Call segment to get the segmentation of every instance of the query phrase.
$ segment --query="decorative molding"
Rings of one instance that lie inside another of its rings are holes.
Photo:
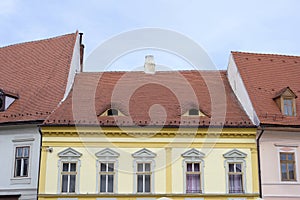
[[[132,154],[132,157],[137,158],[152,158],[156,157],[156,154],[149,150],[145,148],[142,149]]]
[[[186,158],[196,158],[200,159],[206,156],[205,155],[205,154],[194,148],[192,149],[191,149],[180,155],[183,157]]]
[[[229,159],[235,159],[233,158],[237,159],[241,159],[246,157],[247,155],[247,154],[240,151],[236,149],[234,149],[224,154],[223,155],[224,158]]]
[[[106,148],[100,151],[95,154],[97,158],[98,157],[100,159],[114,159],[118,158],[120,154],[113,150],[109,148]]]
[[[82,156],[82,154],[70,147],[64,150],[59,153],[58,154],[59,157],[64,158],[78,158]]]

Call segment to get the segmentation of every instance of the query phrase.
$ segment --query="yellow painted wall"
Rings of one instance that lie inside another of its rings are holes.
[[[148,138],[144,137],[120,136],[103,136],[88,134],[75,135],[69,134],[61,135],[51,134],[45,134],[43,138],[43,147],[52,147],[54,152],[44,152],[42,155],[41,171],[45,170],[44,181],[39,184],[45,186],[45,191],[41,186],[39,194],[57,194],[58,174],[58,162],[59,158],[57,154],[69,147],[71,147],[82,154],[80,170],[80,194],[96,194],[96,175],[99,171],[96,168],[96,158],[95,153],[107,147],[112,149],[120,154],[118,161],[118,194],[133,194],[134,189],[133,160],[132,154],[144,147],[158,155],[155,158],[155,194],[184,194],[183,158],[180,155],[192,148],[196,148],[207,155],[203,159],[205,163],[204,172],[204,191],[208,194],[226,194],[226,178],[223,154],[235,148],[247,154],[246,161],[247,193],[258,193],[257,189],[253,191],[253,185],[257,186],[258,183],[252,184],[253,177],[252,170],[251,148],[256,148],[255,141],[255,129],[231,129],[224,131],[236,133],[240,131],[242,133],[253,134],[249,136],[221,136],[216,139],[207,138],[206,136],[186,137],[182,136],[178,137],[153,136]],[[166,161],[168,159],[166,149],[170,149],[172,165],[168,167]],[[45,133],[51,132],[51,128],[46,127]],[[213,147],[211,151],[208,150],[208,144]],[[170,180],[170,173],[172,176],[171,183]],[[213,197],[204,199],[215,199]],[[64,129],[65,134],[68,129]]]

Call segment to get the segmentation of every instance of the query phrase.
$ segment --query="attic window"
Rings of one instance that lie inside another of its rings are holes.
[[[288,87],[286,87],[279,91],[275,97],[273,98],[277,104],[280,109],[282,114],[286,116],[296,116],[296,99],[297,97],[293,91]]]
[[[5,109],[5,96],[1,91],[0,93],[0,111],[4,111]]]
[[[192,115],[199,116],[199,110],[195,109],[190,109],[189,111],[189,115]]]
[[[117,109],[108,109],[107,112],[107,116],[118,116],[118,112],[119,113]]]
[[[283,105],[284,115],[289,116],[293,116],[293,99],[289,98],[284,98],[283,101]]]
[[[8,91],[3,91],[5,90],[0,89],[0,112],[7,110],[10,105],[17,99],[18,99],[18,95]]]

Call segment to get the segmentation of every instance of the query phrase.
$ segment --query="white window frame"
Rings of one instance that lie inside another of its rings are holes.
[[[13,139],[12,141],[13,143],[12,166],[10,184],[30,184],[31,182],[31,174],[32,162],[33,144],[35,139],[32,137],[28,137],[30,138],[23,138]],[[16,164],[15,162],[16,158],[16,149],[19,147],[24,147],[27,146],[29,147],[29,152],[28,171],[28,175],[26,176],[15,176],[15,172]]]
[[[134,186],[134,191],[132,191],[136,194],[151,194],[155,193],[155,177],[154,172],[155,166],[155,162],[154,158],[156,157],[156,154],[149,150],[144,148],[132,154],[132,156],[134,159],[133,163],[134,177],[134,182],[133,180]],[[150,163],[151,170],[150,173],[151,173],[150,180],[150,192],[137,192],[137,167],[139,163]]]
[[[63,152],[58,153],[58,155],[60,158],[58,161],[58,176],[57,193],[60,194],[78,194],[79,192],[80,174],[80,172],[81,162],[79,158],[83,155],[82,154],[71,148],[68,148],[62,151]],[[73,193],[66,192],[62,192],[62,175],[63,163],[76,163],[76,173],[77,171],[75,182],[75,192]]]
[[[300,181],[300,176],[298,172],[299,171],[297,159],[298,158],[297,151],[298,145],[287,145],[275,144],[275,145],[277,148],[278,172],[278,179],[280,183],[288,183],[286,184],[295,183],[299,183]],[[294,153],[295,159],[295,172],[296,180],[294,181],[282,181],[281,174],[281,168],[280,157],[280,153]],[[290,148],[290,150],[283,150],[286,148]]]
[[[183,193],[186,194],[203,194],[204,192],[204,170],[205,164],[203,159],[205,156],[205,154],[201,152],[194,148],[192,149],[191,149],[181,155],[184,158],[182,163],[183,171],[183,186],[184,190]],[[186,182],[187,163],[199,163],[200,165],[200,188],[201,192],[199,193],[187,193]]]
[[[236,149],[234,149],[222,155],[225,158],[224,165],[226,176],[226,193],[229,194],[243,194],[247,193],[247,189],[246,170],[246,163],[245,159],[247,155],[247,154]],[[230,193],[229,190],[229,164],[233,164],[231,163],[241,163],[242,167],[242,180],[243,192],[241,193]]]
[[[113,190],[112,194],[118,193],[118,163],[119,165],[118,161],[119,153],[109,148],[107,148],[100,151],[95,154],[97,158],[96,167],[96,190],[97,193],[109,194],[112,192],[100,192],[100,173],[101,167],[100,163],[114,163],[114,181]]]

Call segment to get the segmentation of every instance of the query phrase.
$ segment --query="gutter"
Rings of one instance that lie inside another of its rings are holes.
[[[262,192],[262,185],[261,170],[261,165],[260,150],[260,140],[265,130],[264,131],[264,127],[261,127],[261,132],[259,134],[258,138],[256,140],[257,147],[258,159],[258,174],[259,178],[258,176],[259,180],[259,191],[260,197],[261,199],[263,195]]]
[[[39,161],[38,174],[37,189],[37,198],[35,199],[38,199],[39,191],[40,176],[41,161],[42,151],[42,137],[43,139],[42,135],[41,128],[39,125],[38,129],[40,134],[40,150]]]

